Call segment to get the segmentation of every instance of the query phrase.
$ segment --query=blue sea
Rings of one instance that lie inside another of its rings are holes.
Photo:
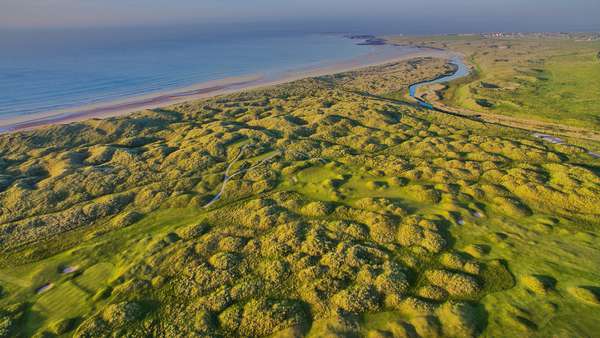
[[[174,90],[207,81],[239,76],[260,74],[268,75],[358,58],[382,47],[358,45],[360,41],[347,38],[340,34],[266,33],[256,32],[244,34],[240,33],[201,34],[188,30],[183,33],[173,30],[165,33],[158,30],[127,32],[115,30],[111,31],[55,32],[0,32],[0,102],[0,120],[26,115],[70,109],[86,105],[113,101],[168,90]]]

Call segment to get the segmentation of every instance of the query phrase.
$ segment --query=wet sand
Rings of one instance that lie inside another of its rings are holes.
[[[443,51],[424,48],[408,51],[400,49],[392,55],[381,55],[376,52],[354,59],[329,65],[321,65],[273,75],[258,74],[205,82],[192,86],[173,91],[161,92],[106,103],[83,106],[73,109],[21,116],[0,120],[0,133],[27,130],[54,124],[62,124],[94,118],[103,118],[122,115],[146,109],[154,109],[184,102],[191,100],[206,98],[285,83],[305,78],[332,74],[419,57],[429,56],[447,58],[449,54]]]

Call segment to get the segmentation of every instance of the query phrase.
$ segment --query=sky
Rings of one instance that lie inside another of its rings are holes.
[[[274,27],[290,27],[336,31],[371,31],[378,33],[445,33],[496,31],[581,31],[600,30],[600,0],[369,0],[122,0],[0,0],[0,29],[19,28],[39,28],[43,29],[77,27],[141,26],[185,24],[205,24],[226,25],[245,23],[270,25]]]

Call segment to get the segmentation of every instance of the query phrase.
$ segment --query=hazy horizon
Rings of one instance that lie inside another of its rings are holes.
[[[576,0],[522,1],[514,0],[490,2],[467,0],[449,1],[437,0],[412,1],[374,0],[369,1],[349,0],[306,0],[300,3],[279,2],[274,0],[258,0],[251,2],[206,0],[201,2],[188,0],[172,2],[164,0],[107,0],[103,1],[59,0],[44,1],[34,0],[3,0],[0,6],[0,30],[84,28],[187,25],[207,27],[214,25],[223,27],[230,26],[247,26],[312,31],[367,31],[380,34],[385,33],[424,34],[501,31],[591,31],[600,29],[600,2],[589,0]]]

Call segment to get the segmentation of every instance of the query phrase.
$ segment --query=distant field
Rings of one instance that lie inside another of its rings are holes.
[[[473,77],[453,84],[446,93],[444,100],[449,106],[460,107],[472,110],[561,123],[574,126],[592,128],[600,131],[600,101],[597,96],[600,91],[600,42],[589,42],[569,40],[524,38],[520,39],[486,39],[474,36],[451,36],[453,37],[422,38],[416,39],[396,38],[400,41],[451,49],[464,53],[467,59],[477,69]]]
[[[187,336],[214,337],[592,337],[600,331],[597,313],[600,306],[600,160],[588,152],[600,146],[593,140],[568,139],[564,144],[551,143],[526,131],[418,107],[404,98],[410,84],[438,77],[451,69],[445,60],[422,58],[172,106],[116,118],[93,120],[0,136],[0,337],[79,337],[172,337]]]

